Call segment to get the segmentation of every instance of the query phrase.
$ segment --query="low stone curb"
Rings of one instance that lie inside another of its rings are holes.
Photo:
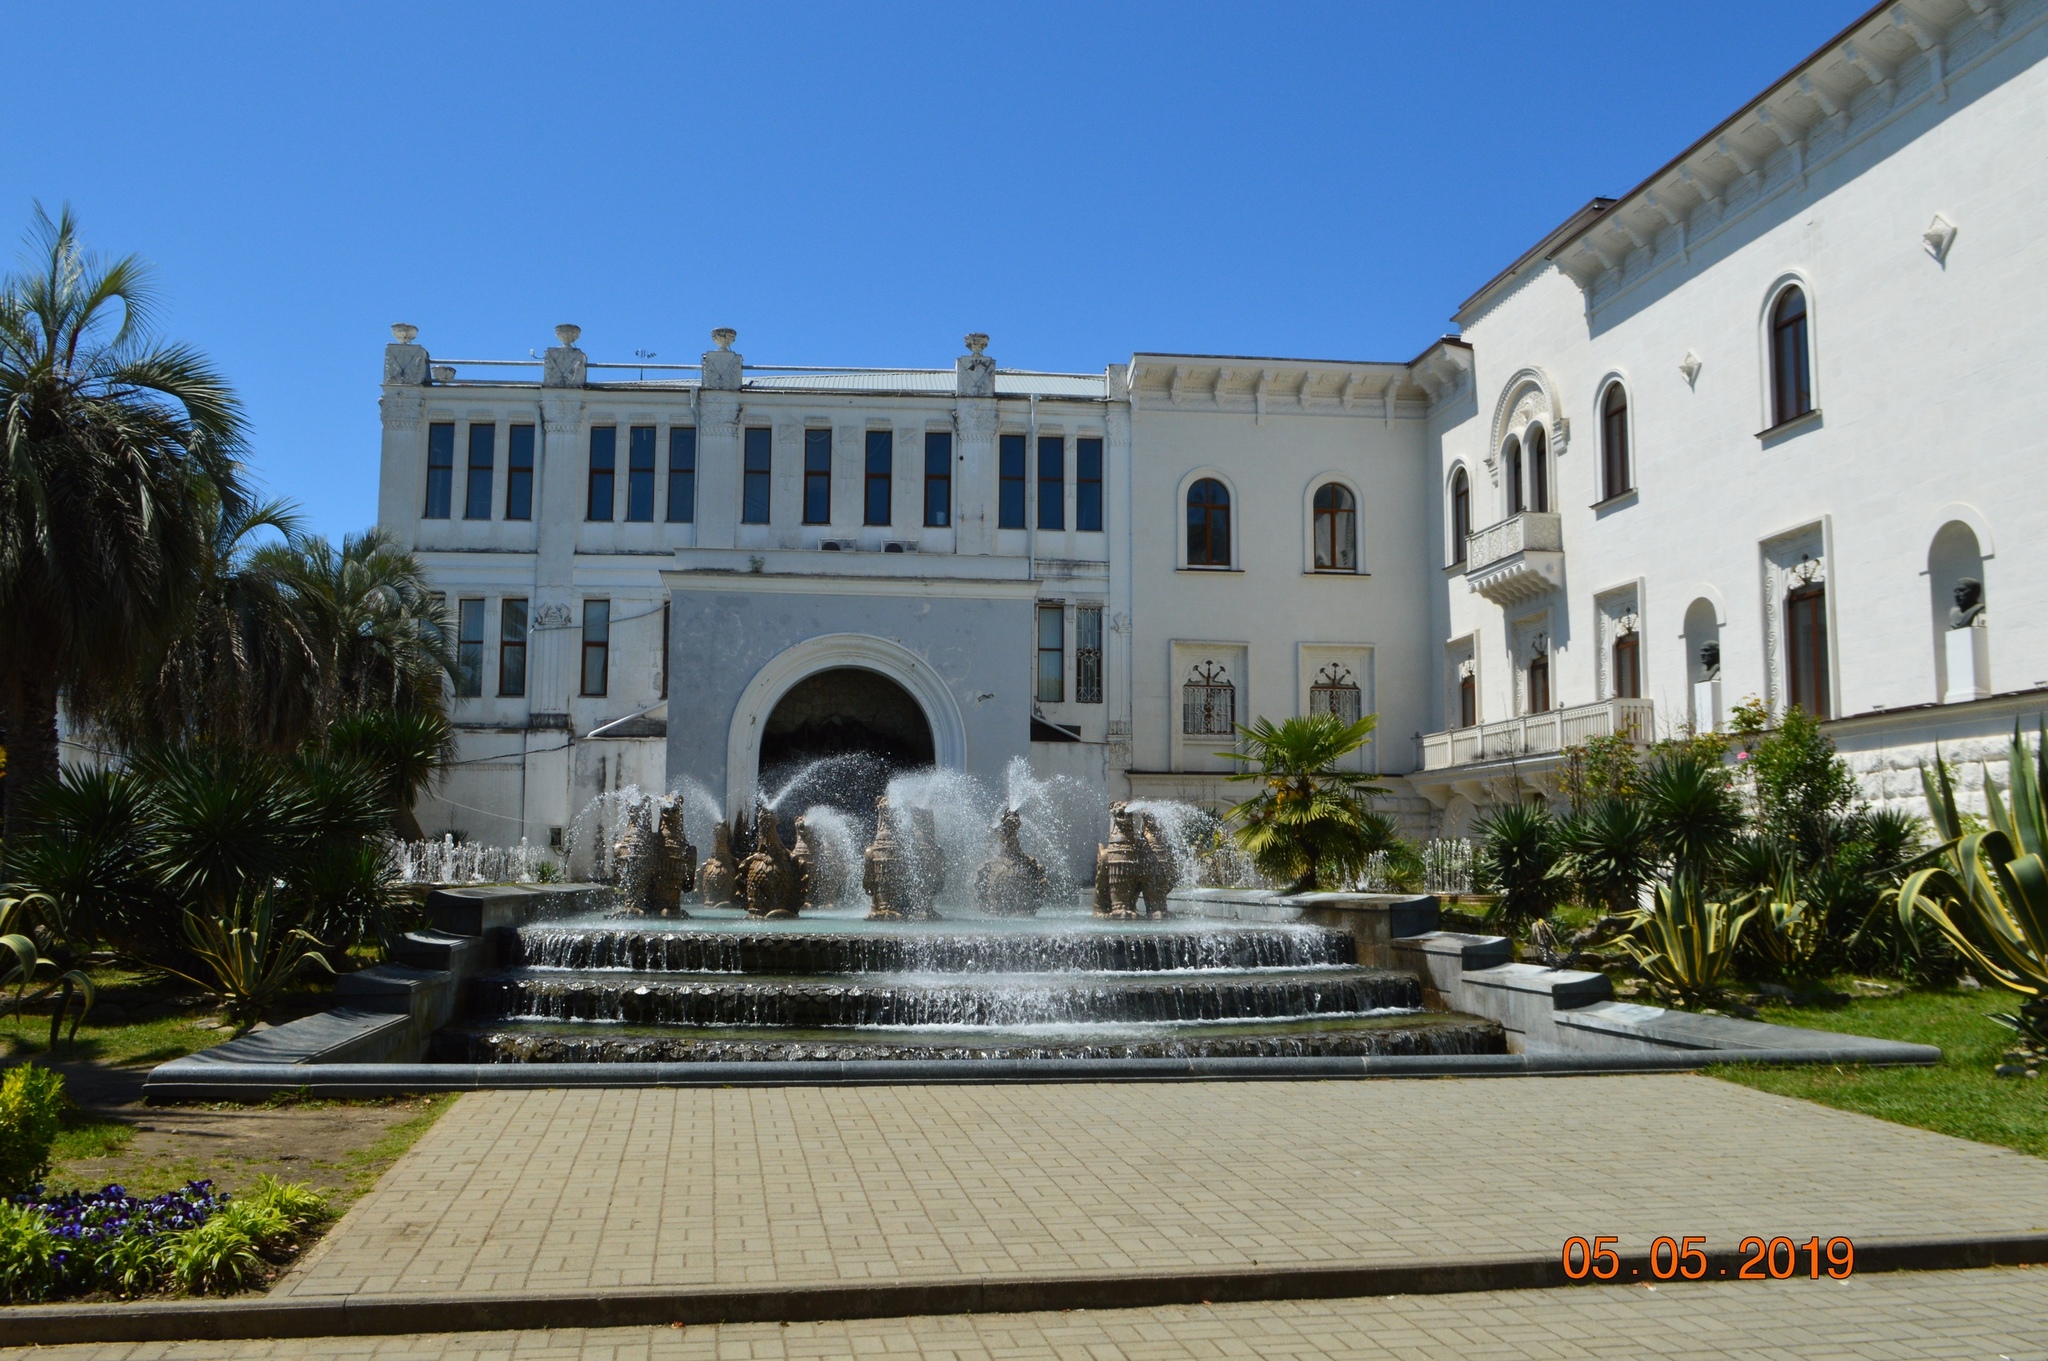
[[[1237,1269],[1085,1276],[1053,1276],[795,1285],[651,1287],[507,1293],[354,1296],[309,1300],[271,1298],[246,1302],[187,1300],[117,1304],[23,1306],[0,1309],[0,1346],[412,1334],[954,1315],[1473,1292],[1606,1284],[1684,1284],[1683,1277],[1659,1280],[1646,1257],[1624,1255],[1611,1281],[1568,1279],[1559,1254],[1364,1265]],[[2048,1233],[1868,1241],[1855,1245],[1857,1273],[1967,1269],[2048,1263]],[[1705,1281],[1734,1280],[1748,1254],[1723,1249],[1708,1252]],[[1800,1262],[1791,1282],[1808,1279]]]
[[[1721,1063],[1864,1065],[1928,1065],[1941,1061],[1937,1047],[1861,1040],[1854,1046],[1812,1048],[1685,1050],[1647,1053],[1560,1051],[1489,1055],[1096,1059],[989,1059],[656,1063],[472,1064],[255,1064],[183,1059],[153,1069],[143,1091],[152,1103],[257,1101],[285,1091],[327,1098],[360,1098],[493,1089],[889,1085],[1157,1081],[1279,1080],[1406,1077],[1565,1076],[1687,1071]]]

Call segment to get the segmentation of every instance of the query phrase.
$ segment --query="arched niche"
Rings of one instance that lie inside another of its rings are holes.
[[[1720,650],[1722,643],[1721,613],[1715,602],[1705,597],[1698,597],[1690,604],[1684,616],[1684,634],[1687,662],[1689,718],[1696,731],[1716,730],[1723,721]]]
[[[1991,694],[1988,649],[1989,595],[1985,575],[1985,556],[1974,528],[1959,519],[1942,524],[1931,541],[1928,553],[1930,624],[1933,631],[1936,699],[1941,702],[1963,702]]]

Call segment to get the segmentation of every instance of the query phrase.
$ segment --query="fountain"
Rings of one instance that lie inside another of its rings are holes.
[[[1344,930],[1173,918],[1167,896],[1215,864],[1214,817],[1168,802],[1088,803],[1074,783],[1038,778],[1019,760],[995,789],[956,771],[926,769],[879,774],[838,755],[790,773],[747,814],[723,820],[708,793],[685,785],[661,797],[616,790],[585,812],[576,846],[618,887],[625,914],[527,924],[499,938],[497,966],[469,984],[466,1014],[436,1035],[433,1054],[444,1061],[676,1061],[788,1059],[1274,1056],[1499,1052],[1502,1035],[1491,1023],[1426,1010],[1414,975],[1360,965],[1355,939]],[[711,847],[701,866],[679,867],[687,829]]]

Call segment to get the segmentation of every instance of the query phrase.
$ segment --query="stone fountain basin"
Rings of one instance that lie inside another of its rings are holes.
[[[1267,1058],[1503,1054],[1506,1046],[1499,1024],[1471,1017],[1427,1012],[1364,1017],[1147,1024],[994,1026],[865,1027],[831,1030],[725,1027],[636,1026],[546,1021],[460,1023],[435,1035],[431,1058],[440,1063],[611,1063],[827,1060],[1156,1059],[1227,1057]]]

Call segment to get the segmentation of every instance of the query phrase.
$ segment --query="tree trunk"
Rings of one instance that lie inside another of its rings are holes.
[[[4,842],[0,842],[0,865],[4,865],[6,848],[15,845],[25,825],[26,795],[35,787],[58,773],[57,687],[52,677],[30,669],[15,675],[7,718],[7,755]]]

